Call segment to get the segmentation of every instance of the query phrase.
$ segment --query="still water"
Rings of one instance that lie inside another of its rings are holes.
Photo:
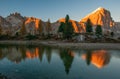
[[[26,46],[2,46],[4,47],[0,47],[0,73],[1,73],[7,76],[8,78],[13,79],[120,79],[120,50],[102,50],[104,49],[96,50],[86,50],[80,49],[76,50],[68,49],[60,49],[48,47],[38,46],[40,47]]]

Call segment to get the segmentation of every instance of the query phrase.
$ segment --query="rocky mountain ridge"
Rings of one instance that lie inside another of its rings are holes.
[[[86,28],[85,24],[88,19],[90,19],[93,25],[93,26],[100,25],[102,26],[104,31],[111,31],[116,32],[116,29],[119,34],[120,30],[120,23],[118,22],[114,22],[111,16],[110,11],[109,11],[104,8],[101,7],[92,12],[82,19],[80,20],[82,21],[78,22],[74,20],[71,19],[70,22],[72,23],[74,30],[75,33],[78,33],[85,32],[85,28]],[[27,33],[33,32],[32,33],[32,34],[36,34],[36,29],[37,31],[39,23],[41,20],[41,24],[43,28],[43,30],[42,28],[44,34],[46,34],[46,32],[47,22],[45,22],[38,18],[32,17],[24,17],[19,13],[16,12],[16,13],[11,14],[8,16],[4,18],[1,15],[0,18],[0,26],[2,27],[4,34],[6,33],[13,34],[13,35],[20,30],[21,26],[22,26],[23,22],[25,22],[26,30],[27,28]],[[51,33],[53,34],[57,34],[57,32],[61,22],[65,22],[65,18],[62,18],[57,21],[53,23],[51,23],[51,28],[52,26]]]

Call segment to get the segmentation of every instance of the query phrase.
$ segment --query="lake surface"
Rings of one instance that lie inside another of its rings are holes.
[[[102,50],[104,49],[96,50],[88,50],[80,49],[76,50],[68,49],[60,49],[48,47],[38,46],[40,47],[26,46],[1,46],[0,49],[0,73],[1,73],[7,76],[8,78],[13,79],[120,79],[120,50]]]

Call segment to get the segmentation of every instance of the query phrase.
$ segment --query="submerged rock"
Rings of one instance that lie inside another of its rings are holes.
[[[9,79],[9,78],[1,73],[0,74],[0,79]]]

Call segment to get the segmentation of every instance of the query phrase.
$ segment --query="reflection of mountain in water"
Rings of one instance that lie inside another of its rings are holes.
[[[20,60],[30,59],[37,58],[41,59],[39,60],[42,61],[42,59],[44,52],[44,48],[42,47],[36,47],[38,48],[32,47],[27,47],[23,46],[21,47],[12,47],[0,48],[0,59],[3,60],[1,59],[6,58],[11,61],[14,62],[18,63],[22,61]],[[51,57],[47,55],[48,54],[46,53],[47,56],[45,57]],[[51,58],[46,58],[49,59],[50,59]],[[49,61],[51,60],[47,60]],[[47,49],[46,50],[47,52]]]
[[[21,47],[10,47],[0,48],[0,60],[4,59],[5,58],[6,58],[10,61],[16,63],[20,63],[22,60],[31,59],[37,58],[38,59],[42,62],[42,61],[44,54],[49,64],[51,62],[52,54],[52,49],[49,47],[36,47],[38,48],[34,47],[27,47],[23,46]],[[60,57],[60,58],[63,62],[65,68],[65,72],[68,74],[70,70],[74,57],[74,54],[71,50],[67,49],[61,49],[61,51],[60,49],[58,53],[58,51],[54,53],[57,53]]]
[[[106,52],[108,51],[103,50],[99,50],[90,52],[87,53],[82,55],[82,57],[84,60],[85,58],[88,65],[90,62],[96,66],[96,67],[101,68],[108,64],[110,61],[110,54]]]

